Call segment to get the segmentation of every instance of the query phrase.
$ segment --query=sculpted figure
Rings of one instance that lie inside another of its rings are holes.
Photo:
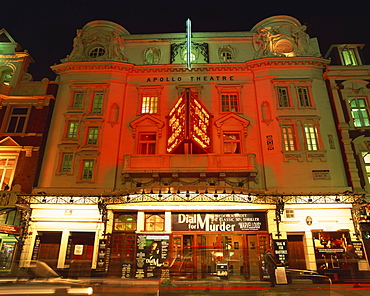
[[[301,55],[317,55],[313,49],[310,44],[310,39],[309,35],[305,32],[307,28],[305,25],[302,26],[294,28],[292,36],[294,37],[298,47],[298,54]]]
[[[69,59],[72,60],[76,60],[82,57],[83,49],[83,48],[82,30],[78,29],[76,32],[76,36],[73,40],[73,49],[70,55]]]
[[[111,39],[111,54],[113,59],[125,60],[124,53],[124,48],[123,39],[116,30],[113,32],[113,36]]]

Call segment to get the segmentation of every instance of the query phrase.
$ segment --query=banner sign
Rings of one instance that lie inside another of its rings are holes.
[[[14,234],[19,234],[19,228],[15,226],[11,225],[0,224],[0,231],[1,233]]]
[[[238,231],[266,231],[266,217],[265,213],[259,213],[254,213],[173,213],[172,227],[173,231],[213,231],[217,232]]]
[[[137,240],[136,263],[137,267],[135,276],[137,279],[152,278],[161,278],[161,271],[163,268],[168,266],[169,237],[168,235],[138,235]]]

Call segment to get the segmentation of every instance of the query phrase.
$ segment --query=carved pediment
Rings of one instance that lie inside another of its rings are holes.
[[[217,132],[218,136],[222,136],[222,127],[225,126],[229,127],[236,126],[242,126],[243,128],[245,138],[246,137],[248,133],[247,134],[247,129],[250,123],[248,120],[234,113],[228,113],[228,114],[218,119],[214,122],[217,128]]]
[[[0,141],[0,146],[3,147],[21,147],[17,142],[10,137],[9,136],[5,138],[1,140]]]
[[[141,118],[136,119],[130,123],[131,128],[132,127],[133,131],[133,135],[134,139],[136,136],[136,132],[138,128],[152,127],[156,129],[158,133],[158,136],[161,137],[164,124],[165,123],[152,115],[148,114],[145,115],[140,117]]]

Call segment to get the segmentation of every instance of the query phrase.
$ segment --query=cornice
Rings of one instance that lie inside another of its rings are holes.
[[[65,72],[82,71],[121,71],[132,72],[133,64],[114,62],[113,60],[108,62],[69,62],[51,66],[51,68],[56,74],[60,74]]]
[[[269,58],[263,58],[250,61],[246,62],[247,66],[250,70],[257,68],[268,67],[295,66],[312,66],[316,67],[323,68],[327,67],[330,62],[330,60],[322,58],[312,57],[301,57],[287,58],[271,57]]]
[[[51,69],[57,74],[68,72],[89,71],[125,71],[132,74],[167,73],[189,73],[187,74],[206,72],[235,72],[252,71],[257,68],[268,67],[301,66],[305,66],[323,68],[327,67],[330,62],[330,60],[314,57],[298,57],[293,58],[275,57],[270,57],[247,61],[242,63],[193,64],[191,70],[188,70],[185,64],[170,64],[148,65],[137,65],[112,61],[98,62],[68,62],[52,66]]]

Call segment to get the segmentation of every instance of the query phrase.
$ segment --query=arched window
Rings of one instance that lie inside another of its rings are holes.
[[[124,214],[120,215],[114,219],[114,230],[123,231],[136,231],[137,225],[137,220],[136,215],[127,214]]]

